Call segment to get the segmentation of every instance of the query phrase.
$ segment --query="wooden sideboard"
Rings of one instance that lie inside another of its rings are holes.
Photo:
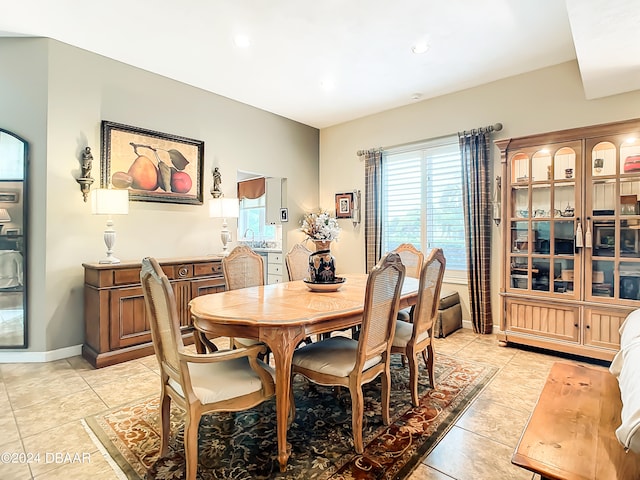
[[[153,348],[149,323],[146,317],[144,300],[140,280],[141,263],[136,262],[125,262],[118,264],[84,263],[84,301],[85,341],[82,348],[82,356],[96,368],[111,365],[152,354]],[[200,295],[224,291],[225,285],[221,264],[221,257],[215,256],[180,258],[159,260],[163,270],[173,286],[181,326],[185,343],[193,342],[191,321],[188,308],[188,304],[191,299]]]

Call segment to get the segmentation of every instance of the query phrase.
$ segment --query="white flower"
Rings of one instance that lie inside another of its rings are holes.
[[[330,216],[328,212],[324,211],[306,214],[301,222],[301,231],[305,233],[309,238],[315,241],[330,241],[337,240],[341,230],[339,226],[336,218]]]

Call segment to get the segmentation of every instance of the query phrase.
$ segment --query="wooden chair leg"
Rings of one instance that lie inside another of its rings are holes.
[[[186,463],[186,471],[185,480],[196,480],[196,476],[198,464],[198,444],[199,415],[196,415],[188,411],[185,419],[184,436],[185,459]],[[198,418],[191,418],[197,416]]]
[[[435,389],[434,363],[435,359],[435,352],[432,344],[428,345],[426,350],[427,354],[427,358],[425,358],[425,361],[428,372],[429,380],[431,387]],[[423,351],[423,359],[425,355],[425,351]]]
[[[293,382],[291,382],[290,395],[289,393],[290,409],[287,424],[287,428],[289,428],[292,424],[295,418],[296,412],[295,400],[294,395],[293,386]]]
[[[162,394],[160,408],[161,437],[160,457],[166,456],[168,452],[168,447],[170,435],[170,416],[171,396],[166,395],[163,390]]]
[[[349,386],[351,395],[352,407],[352,426],[355,452],[360,454],[364,452],[363,437],[363,432],[362,434],[363,424],[364,402],[362,387],[361,385]]]
[[[408,358],[409,367],[410,373],[410,386],[412,405],[416,408],[419,404],[418,389],[418,376],[419,378],[418,363],[419,361],[415,352],[410,352],[412,353]]]
[[[390,401],[391,381],[390,368],[386,368],[382,375],[382,387],[381,396],[382,394],[381,404],[383,424],[388,426],[390,422]]]

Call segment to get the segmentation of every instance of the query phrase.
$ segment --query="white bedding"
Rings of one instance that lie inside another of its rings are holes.
[[[23,285],[23,259],[20,252],[11,250],[0,250],[0,288],[9,288]]]

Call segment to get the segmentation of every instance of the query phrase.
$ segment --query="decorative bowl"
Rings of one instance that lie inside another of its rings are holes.
[[[305,284],[311,291],[320,292],[331,292],[339,290],[346,281],[345,277],[336,277],[334,282],[326,283],[311,282],[307,277],[303,280]]]

